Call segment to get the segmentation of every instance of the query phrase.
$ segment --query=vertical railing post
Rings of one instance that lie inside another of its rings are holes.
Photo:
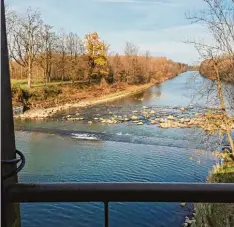
[[[105,227],[109,227],[109,210],[108,203],[106,200],[104,203],[104,215]]]
[[[11,94],[10,77],[9,66],[8,53],[6,32],[5,11],[4,4],[4,0],[1,0],[1,142],[1,160],[10,160],[16,158],[15,147],[14,127],[13,120],[12,103]],[[1,215],[2,225],[0,226],[9,227],[20,227],[20,217],[19,204],[13,203],[8,203],[4,194],[5,189],[8,185],[13,183],[17,183],[17,175],[12,177],[1,182],[2,183],[1,202],[1,207],[2,217]],[[1,172],[2,176],[12,171],[16,168],[16,165],[1,165]]]

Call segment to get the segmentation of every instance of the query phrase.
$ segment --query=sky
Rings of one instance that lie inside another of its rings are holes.
[[[117,52],[123,55],[126,42],[130,42],[138,46],[142,52],[148,50],[154,56],[164,56],[175,61],[191,64],[196,64],[201,60],[196,50],[192,45],[184,42],[201,39],[210,42],[211,38],[202,25],[194,24],[187,20],[185,14],[197,12],[205,7],[203,0],[39,0],[6,0],[7,4],[20,13],[24,13],[29,6],[40,11],[44,22],[53,26],[54,30],[58,31],[62,28],[68,32],[75,32],[81,37],[90,32],[98,32],[100,38],[110,45],[110,51],[114,53]]]

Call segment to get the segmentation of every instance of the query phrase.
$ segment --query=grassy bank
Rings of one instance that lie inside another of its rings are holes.
[[[195,204],[196,220],[197,221],[190,226],[192,227],[233,227],[234,225],[234,204],[207,204],[201,203],[203,204]],[[234,161],[226,158],[224,164],[221,166],[216,166],[208,178],[208,182],[214,183],[234,183]]]

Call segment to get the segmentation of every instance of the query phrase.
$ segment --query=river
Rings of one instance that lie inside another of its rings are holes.
[[[16,146],[26,155],[26,166],[19,175],[19,182],[64,182],[68,181],[79,182],[205,182],[207,175],[217,161],[210,152],[197,151],[203,149],[207,149],[203,132],[198,129],[162,129],[151,124],[137,125],[131,122],[125,122],[118,124],[110,124],[94,123],[90,125],[86,122],[94,117],[106,116],[110,114],[123,115],[133,111],[139,111],[143,108],[154,109],[156,113],[162,114],[166,112],[174,113],[180,111],[176,108],[190,105],[191,109],[183,114],[192,115],[207,107],[207,98],[196,96],[191,106],[192,95],[208,82],[198,75],[195,79],[196,72],[186,72],[173,79],[151,88],[139,94],[113,102],[80,110],[72,109],[60,114],[56,120],[40,121],[15,121],[15,127],[29,130],[27,131],[16,130]],[[46,227],[53,226],[60,227],[91,226],[95,227],[104,225],[103,204],[99,203],[39,203],[35,204],[21,204],[22,227]],[[191,215],[192,209],[192,204],[188,204],[182,208],[179,203],[110,203],[110,226],[115,227],[127,226],[132,227],[142,226],[147,227],[178,227],[182,225],[185,217]],[[83,116],[85,120],[74,122],[62,120],[67,114]]]

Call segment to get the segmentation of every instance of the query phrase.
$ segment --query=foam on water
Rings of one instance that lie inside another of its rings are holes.
[[[84,140],[99,140],[99,138],[98,138],[94,135],[86,133],[82,134],[76,133],[72,133],[71,136],[72,138]]]

